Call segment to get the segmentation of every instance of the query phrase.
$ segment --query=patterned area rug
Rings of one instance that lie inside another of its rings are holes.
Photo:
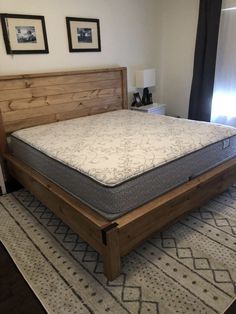
[[[117,314],[128,313],[134,314],[153,313],[167,314],[176,313],[186,314],[193,313],[201,314],[223,313],[232,302],[236,295],[236,185],[197,210],[191,213],[169,228],[153,237],[122,260],[122,274],[114,282],[108,282],[103,274],[102,261],[99,255],[49,210],[45,207],[28,192],[23,190],[0,197],[0,238],[25,278],[45,308],[49,313],[83,313],[113,313]]]

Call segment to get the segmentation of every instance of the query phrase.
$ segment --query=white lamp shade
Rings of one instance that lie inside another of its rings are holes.
[[[146,70],[142,70],[136,71],[136,87],[138,88],[142,88],[151,87],[156,85],[156,70],[154,69],[144,69]]]

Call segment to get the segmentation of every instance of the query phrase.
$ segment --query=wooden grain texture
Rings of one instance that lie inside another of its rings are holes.
[[[185,213],[192,209],[200,206],[210,199],[230,186],[236,179],[236,158],[234,158],[179,187],[154,200],[111,222],[96,213],[91,209],[68,194],[55,184],[51,182],[26,165],[9,154],[3,155],[8,162],[12,174],[17,180],[37,197],[44,204],[50,208],[76,232],[103,256],[105,274],[110,281],[114,279],[120,274],[120,257],[128,253],[153,234],[177,219]],[[114,224],[118,225],[113,229],[109,230],[106,234],[106,239],[107,243],[105,245],[101,235],[101,231],[110,224]]]
[[[112,69],[89,70],[82,71],[33,74],[5,77],[7,76],[0,77],[0,110],[2,114],[3,125],[7,134],[19,129],[42,124],[88,115],[119,109],[127,108],[127,74],[125,68],[110,68]]]
[[[112,68],[112,69],[36,74],[0,77],[0,133],[1,153],[8,165],[8,169],[12,176],[16,179],[67,224],[104,257],[104,272],[111,281],[120,274],[120,253],[118,228],[107,231],[105,244],[102,235],[102,230],[111,223],[75,198],[28,166],[7,153],[6,135],[16,130],[33,126],[84,116],[115,110],[127,108],[127,73],[125,68]]]
[[[52,85],[40,87],[33,87],[35,88],[28,87],[21,89],[3,90],[2,92],[0,89],[0,101],[11,101],[17,99],[31,98],[32,99],[45,96],[56,95],[63,95],[69,93],[76,93],[85,91],[96,90],[100,90],[114,88],[120,88],[120,80],[102,80],[104,81],[99,81],[80,83],[69,84],[65,83],[60,85]]]
[[[25,118],[6,122],[5,127],[6,133],[8,134],[16,130],[33,126],[45,124],[60,121],[96,114],[102,113],[115,110],[120,109],[120,102],[116,103],[117,102],[109,104],[104,104],[98,108],[96,103],[93,105],[88,106],[73,104],[64,109],[63,107],[56,113],[49,113],[47,115],[45,111],[43,115],[37,114],[36,116],[28,117],[23,117]]]
[[[123,109],[127,109],[128,107],[128,94],[127,90],[128,92],[127,83],[127,70],[128,69],[124,68],[122,70],[122,98],[123,102],[122,107]]]
[[[79,74],[66,75],[50,76],[35,78],[24,78],[26,77],[16,79],[6,80],[0,80],[0,91],[7,90],[12,90],[28,88],[39,87],[45,87],[58,85],[71,84],[76,84],[90,82],[95,82],[101,80],[120,80],[120,72],[114,72],[96,73],[88,73],[83,75]]]
[[[17,79],[22,79],[39,78],[52,77],[65,76],[76,75],[87,74],[91,74],[95,73],[95,74],[99,73],[102,75],[107,72],[119,72],[124,70],[127,68],[121,67],[107,67],[109,68],[91,69],[87,69],[70,71],[52,72],[36,73],[26,74],[16,75],[0,76],[0,82],[5,81]]]
[[[6,190],[5,181],[4,173],[2,172],[4,172],[4,168],[3,163],[1,156],[0,157],[0,195],[3,194],[3,195],[6,194]]]
[[[127,81],[125,68],[109,69],[71,72],[38,74],[6,77],[0,77],[0,83],[2,83],[2,89],[0,93],[0,108],[2,112],[2,121],[0,115],[0,133],[1,153],[7,161],[11,174],[48,207],[52,210],[86,241],[103,255],[105,276],[112,281],[120,274],[120,257],[126,254],[154,233],[192,209],[201,205],[212,197],[224,190],[236,181],[236,157],[156,199],[111,222],[96,213],[61,188],[6,152],[6,139],[5,132],[9,133],[15,130],[31,126],[114,110],[127,108]],[[102,235],[106,226],[115,223],[117,227],[107,230],[105,243]],[[96,74],[97,81],[88,81],[88,74]],[[25,83],[23,88],[21,85],[20,80]],[[10,81],[14,82],[11,89]],[[65,78],[68,77],[68,85]],[[78,79],[78,84],[74,81]]]
[[[33,118],[28,118],[21,120],[13,121],[12,123],[10,122],[5,122],[5,129],[7,134],[20,129],[27,128],[33,126],[41,125],[50,123],[55,122],[56,122],[55,114],[52,114],[48,115],[44,115],[39,117]]]
[[[117,227],[115,227],[108,231],[106,234],[107,241],[106,248],[103,255],[104,269],[104,273],[107,278],[111,281],[118,277],[120,275],[121,267],[120,243],[119,240],[119,231]]]
[[[103,244],[101,230],[106,225],[110,223],[101,216],[72,196],[67,193],[55,184],[17,159],[9,154],[6,154],[5,156],[11,175],[20,182],[23,186],[40,200],[43,204],[49,208],[66,223],[87,242],[99,252],[104,255],[105,248]]]
[[[32,98],[20,99],[8,101],[0,101],[1,112],[5,114],[10,112],[14,113],[20,110],[39,108],[51,105],[56,105],[63,104],[65,107],[69,103],[77,101],[93,100],[97,100],[101,101],[105,98],[117,98],[121,99],[122,95],[121,92],[121,88],[107,88],[109,89],[97,90],[85,91],[77,93],[70,93],[61,95],[41,96],[43,97]]]
[[[143,206],[117,219],[116,222],[119,226],[121,255],[124,255],[134,248],[154,233],[174,221],[187,212],[202,205],[212,198],[226,189],[236,181],[236,157],[230,160],[221,165],[190,181],[157,198]]]
[[[7,150],[7,140],[6,136],[5,129],[3,121],[3,119],[1,111],[0,112],[0,158],[2,154],[3,155]]]
[[[4,117],[7,122],[10,122],[19,120],[23,120],[28,118],[58,113],[76,110],[80,108],[82,109],[97,106],[98,98],[93,98],[92,99],[88,99],[69,102],[65,103],[57,104],[43,105],[39,107],[34,106],[29,108],[18,110],[14,110],[9,112],[5,112]],[[101,102],[101,107],[105,107],[111,104],[116,104],[119,109],[121,106],[121,97],[112,95],[113,96],[105,96],[99,98],[99,102]]]

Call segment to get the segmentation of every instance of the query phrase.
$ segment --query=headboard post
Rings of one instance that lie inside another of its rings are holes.
[[[8,149],[7,140],[4,125],[2,117],[1,109],[0,111],[0,166],[1,166],[4,178],[3,180],[8,180],[9,178],[9,174],[7,170],[6,164],[4,158],[4,154],[7,153]]]
[[[7,152],[7,142],[5,130],[1,111],[0,109],[0,157],[5,153]]]
[[[127,68],[122,68],[122,95],[123,103],[122,105],[123,109],[128,109],[128,102],[127,85]]]

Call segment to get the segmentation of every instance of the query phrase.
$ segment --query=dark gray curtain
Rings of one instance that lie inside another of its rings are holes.
[[[189,112],[189,119],[205,121],[210,121],[211,113],[211,105],[213,93],[217,47],[222,2],[223,0],[200,0],[199,14],[196,43],[195,51],[193,77],[190,97]]]

